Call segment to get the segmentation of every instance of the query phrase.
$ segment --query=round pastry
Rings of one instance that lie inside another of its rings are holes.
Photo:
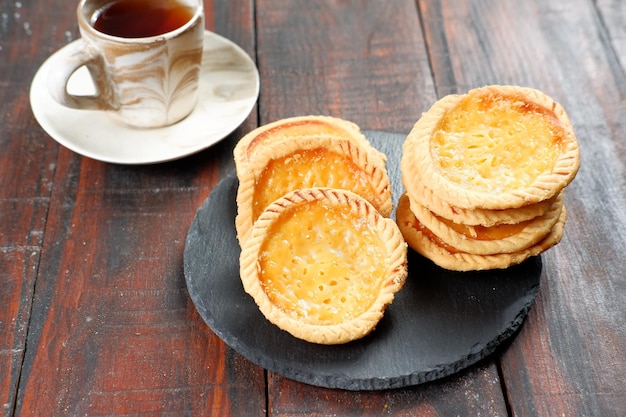
[[[467,209],[479,208],[497,210],[516,208],[540,202],[554,197],[574,178],[580,163],[579,148],[568,116],[559,104],[538,90],[514,86],[489,86],[472,90],[463,95],[449,95],[436,102],[416,123],[404,143],[401,164],[403,184],[410,195],[416,194],[421,182],[430,190],[435,190],[440,199],[456,207]]]
[[[322,344],[340,344],[363,337],[373,330],[397,292],[404,284],[407,274],[407,245],[394,221],[384,217],[366,200],[351,191],[325,188],[308,188],[294,191],[270,204],[254,224],[249,237],[243,244],[240,259],[240,275],[245,291],[252,296],[264,316],[272,323],[296,337],[310,342]]]
[[[303,136],[328,136],[353,141],[369,147],[370,143],[356,124],[346,120],[329,116],[309,115],[286,118],[259,127],[245,135],[237,144],[234,150],[234,158],[238,175],[242,174],[246,167],[249,160],[258,148],[268,144],[287,139],[291,139]],[[379,154],[384,159],[384,154]]]
[[[510,224],[501,224],[487,227],[480,225],[469,225],[458,223],[436,215],[426,208],[415,202],[409,197],[411,211],[423,226],[448,245],[459,251],[480,255],[487,255],[517,252],[527,248],[537,243],[548,235],[559,218],[563,204],[562,192],[546,213],[533,219]]]
[[[300,136],[265,144],[257,149],[248,161],[247,168],[239,177],[239,186],[237,196],[238,212],[236,218],[237,234],[240,242],[245,240],[250,229],[260,214],[269,204],[291,191],[303,188],[325,187],[349,190],[358,194],[371,203],[383,216],[388,217],[392,210],[391,187],[386,171],[385,160],[373,147],[349,140],[326,135]]]
[[[532,256],[538,255],[555,245],[561,240],[566,218],[566,207],[562,207],[558,220],[550,231],[548,235],[535,244],[525,249],[516,252],[487,255],[477,255],[457,250],[444,242],[420,223],[411,210],[408,197],[404,194],[400,197],[396,215],[398,226],[409,246],[417,252],[429,259],[442,268],[458,271],[464,271],[498,269],[503,269],[522,262]]]
[[[469,226],[477,226],[488,227],[506,224],[515,224],[528,221],[544,215],[548,212],[555,202],[560,194],[549,199],[515,208],[498,210],[477,208],[471,209],[460,208],[452,205],[440,199],[436,193],[424,186],[421,181],[415,181],[412,194],[408,196],[413,203],[418,204],[426,208],[437,216],[444,218],[452,222]]]

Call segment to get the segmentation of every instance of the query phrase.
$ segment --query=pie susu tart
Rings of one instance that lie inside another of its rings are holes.
[[[540,241],[548,235],[558,220],[563,206],[563,191],[545,214],[531,219],[510,224],[501,224],[487,227],[480,225],[469,225],[457,223],[437,215],[409,198],[411,212],[419,222],[423,226],[444,243],[458,251],[481,255],[488,255],[517,252],[526,249]]]
[[[561,194],[559,194],[549,199],[516,208],[496,210],[479,208],[471,209],[465,209],[454,206],[440,199],[436,193],[426,187],[420,181],[415,181],[413,190],[413,194],[409,195],[412,204],[418,204],[425,207],[434,214],[455,223],[471,226],[476,226],[489,227],[504,224],[515,224],[528,221],[544,215],[547,213]]]
[[[510,253],[501,253],[489,255],[478,255],[460,251],[445,243],[418,221],[411,209],[409,199],[404,193],[399,200],[396,216],[398,225],[405,239],[410,247],[439,266],[448,270],[463,271],[502,269],[518,264],[533,256],[538,255],[557,244],[562,237],[567,212],[564,205],[561,210],[557,221],[545,238],[525,249]]]
[[[363,337],[372,331],[383,316],[384,311],[404,284],[407,274],[407,246],[395,222],[383,216],[365,199],[350,191],[326,188],[310,188],[293,191],[270,204],[256,221],[247,240],[243,243],[240,258],[240,275],[245,291],[251,295],[262,313],[269,321],[298,338],[318,344],[341,344]]]
[[[502,210],[534,204],[554,197],[574,178],[580,163],[579,148],[569,119],[562,106],[538,90],[514,86],[489,86],[472,90],[463,95],[449,95],[436,102],[416,123],[404,143],[401,164],[402,176],[406,191],[411,195],[416,194],[421,181],[429,190],[436,190],[440,199],[458,208]]]
[[[385,217],[389,217],[392,211],[391,186],[386,170],[385,158],[369,144],[362,144],[349,140],[327,135],[301,136],[265,144],[257,149],[248,162],[247,169],[239,177],[236,224],[237,234],[240,242],[244,240],[255,221],[268,205],[289,192],[302,188],[325,187],[349,190],[365,198]]]
[[[248,162],[257,149],[269,144],[287,139],[291,139],[303,136],[331,136],[337,138],[356,142],[364,146],[370,146],[369,142],[356,124],[346,120],[329,116],[308,115],[282,119],[259,127],[245,135],[237,144],[234,150],[234,157],[238,176],[246,167]]]

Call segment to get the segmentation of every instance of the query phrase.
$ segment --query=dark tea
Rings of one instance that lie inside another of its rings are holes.
[[[91,24],[98,31],[114,36],[128,38],[150,37],[170,32],[182,26],[191,20],[195,12],[194,8],[187,4],[174,0],[115,0],[105,4],[92,15]]]

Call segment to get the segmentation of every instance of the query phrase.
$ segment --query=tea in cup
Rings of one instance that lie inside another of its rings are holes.
[[[202,0],[82,0],[76,9],[81,39],[71,51],[53,64],[48,77],[48,86],[51,96],[62,105],[76,109],[106,111],[124,124],[141,128],[153,128],[171,125],[181,120],[191,113],[197,103],[204,34],[204,15]],[[78,95],[68,92],[68,83],[72,75],[81,67],[86,67],[93,81],[96,93],[92,95]]]

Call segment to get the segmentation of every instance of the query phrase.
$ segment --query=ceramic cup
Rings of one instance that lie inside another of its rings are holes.
[[[81,0],[77,9],[78,24],[81,36],[80,41],[55,63],[49,73],[48,86],[51,96],[62,105],[76,109],[106,111],[121,122],[137,128],[155,128],[173,124],[184,118],[193,110],[198,98],[199,77],[202,58],[204,31],[204,12],[201,0]],[[142,22],[156,22],[157,18],[149,13],[163,13],[163,10],[149,11],[150,4],[187,8],[188,20],[180,26],[174,28],[160,27],[155,28],[166,32],[142,34],[143,28],[133,26]],[[68,92],[68,83],[73,73],[82,67],[86,67],[94,83],[95,91],[94,95],[76,95]],[[125,13],[126,21],[118,22],[118,30],[98,27],[98,19],[106,23],[107,12],[112,20]],[[125,9],[117,12],[114,7]]]

